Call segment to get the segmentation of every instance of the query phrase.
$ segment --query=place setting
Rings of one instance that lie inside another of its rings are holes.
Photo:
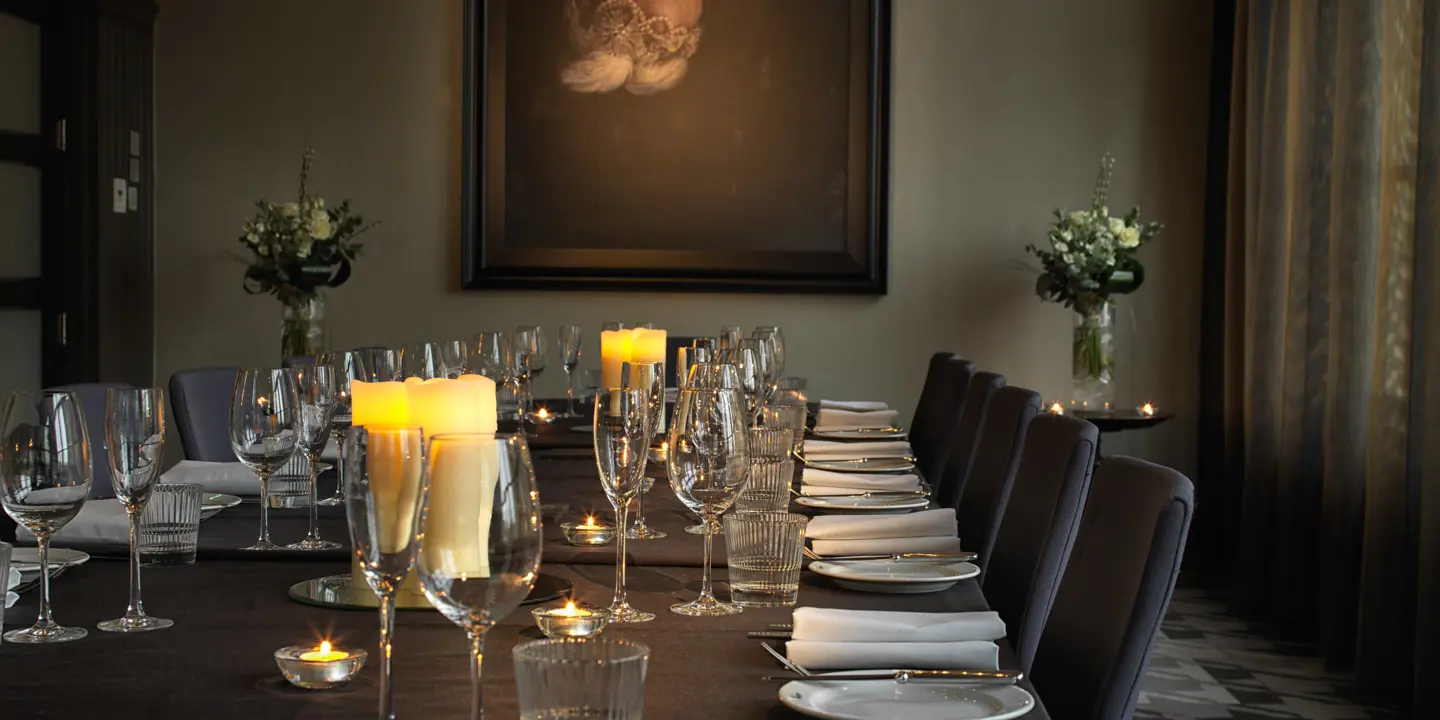
[[[981,569],[972,563],[976,554],[962,551],[956,532],[955,512],[944,508],[906,514],[875,517],[828,515],[812,518],[806,526],[808,571],[827,578],[842,588],[868,593],[915,594],[939,592],[950,588],[957,582],[978,576]]]

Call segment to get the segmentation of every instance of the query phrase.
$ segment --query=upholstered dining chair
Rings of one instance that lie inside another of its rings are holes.
[[[287,368],[291,368],[309,366],[313,366],[316,361],[316,357],[311,355],[295,355],[284,358],[282,362],[282,367]]]
[[[913,419],[909,429],[909,439],[921,474],[932,482],[941,476],[948,453],[949,446],[961,415],[965,391],[975,370],[974,363],[949,353],[942,352],[932,355]]]
[[[128,388],[133,386],[125,383],[85,383],[53,387],[46,390],[68,392],[78,397],[90,444],[92,460],[92,482],[89,498],[109,498],[115,496],[110,477],[108,456],[105,446],[106,397],[108,388]]]
[[[186,459],[216,462],[230,462],[236,459],[229,439],[229,412],[238,370],[234,367],[217,367],[181,371],[172,375],[169,382],[170,398],[174,419]]]
[[[972,374],[963,396],[961,414],[948,446],[948,453],[936,489],[936,498],[942,506],[955,507],[969,477],[981,431],[985,422],[991,399],[999,389],[1007,385],[1004,376],[989,371],[979,371]]]
[[[1034,660],[1032,678],[1052,716],[1082,720],[1128,720],[1133,714],[1146,661],[1171,598],[1179,572],[1193,511],[1193,484],[1176,470],[1128,457],[1109,456],[1097,468],[1073,550]]]
[[[983,578],[983,590],[991,609],[997,611],[1006,623],[1008,639],[1015,650],[1022,671],[1028,672],[1074,541],[1091,478],[1098,436],[1097,426],[1072,416],[1043,414],[1033,419],[1028,427],[1011,492]]]
[[[1013,485],[1029,423],[1040,413],[1042,402],[1039,392],[1016,386],[998,388],[990,400],[966,483],[956,503],[950,505],[956,509],[958,530],[964,549],[979,553],[977,564],[983,570],[987,565]]]

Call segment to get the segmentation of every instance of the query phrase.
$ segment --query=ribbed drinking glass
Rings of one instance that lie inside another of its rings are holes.
[[[566,638],[538,640],[519,645],[512,649],[520,717],[528,720],[544,718],[600,718],[606,720],[641,720],[643,713],[644,685],[648,666],[649,648],[642,644],[611,638]]]

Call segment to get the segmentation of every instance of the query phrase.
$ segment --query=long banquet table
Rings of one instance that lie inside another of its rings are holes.
[[[176,621],[172,629],[132,635],[99,632],[95,623],[122,614],[127,596],[125,562],[100,556],[57,577],[52,586],[52,604],[59,622],[88,628],[90,635],[80,641],[49,646],[0,645],[0,707],[9,718],[133,717],[138,718],[359,718],[375,714],[378,620],[374,611],[335,610],[300,604],[286,595],[292,583],[350,571],[346,553],[253,555],[233,551],[253,540],[258,524],[259,506],[245,503],[203,523],[200,559],[191,567],[144,569],[146,611]],[[647,502],[646,517],[669,538],[630,542],[630,602],[657,615],[655,622],[609,628],[605,633],[645,643],[651,650],[646,688],[646,716],[653,718],[799,718],[777,701],[778,685],[759,678],[784,672],[745,632],[789,620],[790,610],[752,608],[728,618],[687,618],[667,612],[677,594],[688,601],[700,582],[701,538],[682,532],[693,520],[662,483]],[[394,641],[394,686],[397,717],[468,718],[470,692],[467,642],[462,631],[435,611],[400,611]],[[370,651],[371,659],[356,681],[341,689],[319,692],[291,688],[278,673],[272,653],[281,646],[317,642],[322,637]],[[964,581],[944,592],[922,595],[881,595],[847,591],[805,572],[798,602],[807,606],[940,612],[987,609],[976,582]],[[533,446],[542,503],[568,503],[570,519],[583,510],[607,510],[591,459],[548,443],[543,432]],[[490,718],[517,717],[511,647],[541,637],[524,605],[488,634],[484,667],[486,710]],[[607,605],[613,588],[613,546],[588,551],[569,547],[549,521],[543,571],[573,582],[575,596],[594,605]],[[281,543],[299,539],[305,532],[306,510],[271,512],[272,536]],[[30,591],[4,615],[6,630],[33,622],[39,591]],[[330,539],[346,539],[343,509],[322,508],[321,532]],[[1038,706],[1026,717],[1043,720],[1049,716]],[[1002,666],[1012,658],[1002,639]],[[723,537],[714,544],[723,560]]]

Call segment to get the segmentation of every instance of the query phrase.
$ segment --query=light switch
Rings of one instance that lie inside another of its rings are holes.
[[[113,178],[112,206],[112,212],[124,214],[126,212],[127,204],[127,184],[125,178]]]

